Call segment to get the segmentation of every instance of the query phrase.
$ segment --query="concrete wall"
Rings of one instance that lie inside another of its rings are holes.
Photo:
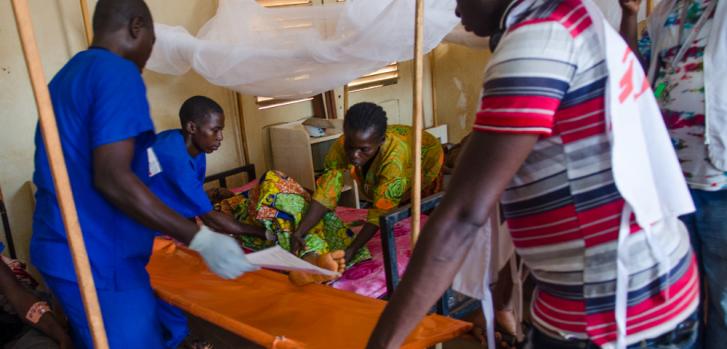
[[[0,125],[0,183],[9,213],[16,247],[21,257],[26,257],[31,227],[32,202],[29,188],[25,184],[32,177],[34,145],[33,139],[37,116],[36,108],[21,49],[10,1],[1,1],[0,6]],[[55,0],[35,0],[30,3],[36,37],[47,79],[51,78],[58,69],[76,52],[85,45],[83,37],[81,16],[77,1]]]
[[[486,64],[490,56],[489,50],[471,48],[455,44],[441,44],[433,51],[434,61],[434,88],[436,100],[436,106],[437,124],[448,124],[448,132],[449,142],[454,143],[458,142],[470,132],[479,101]]]

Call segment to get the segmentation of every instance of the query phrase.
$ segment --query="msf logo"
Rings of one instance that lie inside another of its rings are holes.
[[[631,97],[635,102],[646,92],[650,90],[650,86],[649,82],[640,66],[636,67],[634,66],[638,63],[635,56],[629,47],[626,47],[622,60],[627,68],[621,76],[619,80],[620,93],[619,94],[619,100],[620,104],[624,104]],[[638,86],[638,91],[636,90],[636,86]]]

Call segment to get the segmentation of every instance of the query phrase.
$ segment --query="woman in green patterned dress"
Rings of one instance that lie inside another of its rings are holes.
[[[344,185],[344,174],[349,173],[352,179],[356,181],[363,197],[372,204],[365,224],[346,250],[345,257],[346,261],[355,259],[355,253],[367,243],[378,229],[379,218],[383,213],[407,202],[412,186],[413,160],[412,156],[413,130],[410,126],[398,125],[387,126],[386,112],[379,106],[373,103],[364,102],[352,106],[346,114],[344,121],[344,134],[332,146],[324,161],[325,172],[318,178],[312,203],[294,233],[292,250],[297,251],[302,248],[316,225],[335,209]],[[441,170],[444,159],[442,146],[436,137],[423,131],[422,146],[422,195],[428,195],[439,191],[441,186]]]

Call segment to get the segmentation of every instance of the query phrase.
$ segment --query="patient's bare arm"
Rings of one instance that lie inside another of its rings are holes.
[[[250,235],[258,237],[265,238],[265,228],[254,226],[240,223],[230,216],[216,211],[212,211],[200,217],[204,224],[216,231],[224,234],[241,235]]]

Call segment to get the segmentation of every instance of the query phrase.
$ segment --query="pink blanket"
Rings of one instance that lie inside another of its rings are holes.
[[[377,232],[375,236],[368,242],[368,247],[373,257],[372,259],[358,264],[349,269],[344,272],[343,276],[332,285],[335,288],[354,292],[361,295],[376,298],[378,298],[386,294],[386,281],[380,232]],[[400,276],[403,274],[411,256],[410,227],[410,219],[405,219],[394,226],[394,234],[396,242],[398,271]],[[336,209],[336,213],[344,222],[365,221],[367,212],[365,209],[357,209],[340,207]],[[421,222],[423,226],[426,221],[426,216],[422,215]]]

